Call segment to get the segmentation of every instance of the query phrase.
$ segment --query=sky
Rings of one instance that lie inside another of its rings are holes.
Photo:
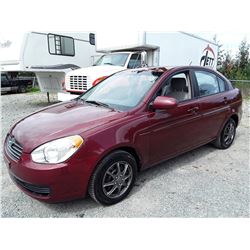
[[[193,33],[198,35],[209,40],[213,40],[213,39],[216,34],[216,38],[219,44],[221,44],[223,50],[231,52],[232,55],[236,55],[234,54],[237,53],[240,44],[245,38],[250,45],[250,28],[248,32],[241,31],[243,32],[232,31],[234,32],[197,32]]]
[[[133,31],[177,31],[179,30],[198,35],[209,40],[213,39],[216,33],[218,41],[223,45],[223,49],[230,50],[234,53],[238,48],[241,41],[245,36],[250,44],[249,11],[249,0],[225,1],[212,0],[208,1],[192,0],[187,1],[181,0],[168,1],[162,0],[147,1],[137,0],[124,0],[126,1],[108,0],[103,1],[95,0],[73,0],[69,1],[59,0],[43,0],[37,1],[31,0],[10,0],[1,2],[0,8],[7,11],[1,11],[0,20],[0,39],[8,39],[2,34],[6,32],[13,33],[24,31],[70,31],[74,32],[85,31],[112,30],[115,35],[117,31],[122,31],[128,35]]]

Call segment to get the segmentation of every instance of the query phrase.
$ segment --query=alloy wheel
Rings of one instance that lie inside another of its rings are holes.
[[[102,189],[104,194],[109,198],[118,198],[124,194],[128,189],[129,188],[133,178],[133,171],[131,166],[128,162],[122,161],[118,161],[111,165],[106,171],[103,178],[102,183]]]
[[[233,123],[231,122],[229,122],[226,126],[224,130],[223,136],[223,140],[225,144],[225,145],[229,145],[233,142],[235,134],[235,127]]]

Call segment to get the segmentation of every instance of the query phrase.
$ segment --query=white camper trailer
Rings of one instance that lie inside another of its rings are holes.
[[[40,89],[44,92],[55,92],[62,91],[62,85],[64,81],[66,73],[75,69],[82,67],[87,67],[91,65],[91,58],[95,53],[95,34],[91,33],[54,33],[32,32],[18,34],[14,33],[8,34],[4,36],[1,31],[0,42],[0,71],[9,72],[34,72],[36,75]]]
[[[100,35],[100,31],[97,35],[97,51],[105,54],[100,57],[93,67],[82,68],[70,72],[66,74],[65,82],[66,92],[62,93],[58,93],[58,99],[62,101],[75,98],[77,93],[82,93],[109,75],[128,68],[133,68],[145,66],[172,66],[199,65],[216,68],[217,62],[218,45],[212,42],[185,32],[130,32],[129,34],[123,33],[118,34],[117,32],[110,34],[105,33]]]

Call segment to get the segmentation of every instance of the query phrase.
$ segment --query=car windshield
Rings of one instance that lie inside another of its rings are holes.
[[[125,64],[129,55],[129,53],[119,53],[115,54],[110,54],[104,55],[98,59],[94,66],[105,65],[112,65],[121,66],[125,66]]]
[[[84,94],[80,96],[80,99],[86,102],[104,106],[117,110],[122,111],[127,111],[137,106],[140,102],[145,96],[154,84],[158,78],[162,75],[163,71],[147,70],[144,69],[140,70],[134,70],[132,71],[128,70],[117,73],[104,80],[100,83],[92,88]]]

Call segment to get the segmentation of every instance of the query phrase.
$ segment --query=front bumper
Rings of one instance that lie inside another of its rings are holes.
[[[51,192],[50,188],[45,186],[40,186],[31,184],[24,181],[15,176],[9,171],[9,174],[11,178],[16,184],[16,185],[21,187],[21,188],[27,192],[39,197],[42,198],[42,197],[45,198],[50,196]]]
[[[84,198],[87,192],[88,184],[92,172],[92,168],[82,164],[81,160],[73,159],[67,163],[53,164],[39,164],[32,161],[30,154],[23,153],[21,157],[18,161],[11,158],[7,153],[4,146],[4,158],[8,168],[10,176],[13,181],[23,192],[36,199],[51,203],[83,198]]]

